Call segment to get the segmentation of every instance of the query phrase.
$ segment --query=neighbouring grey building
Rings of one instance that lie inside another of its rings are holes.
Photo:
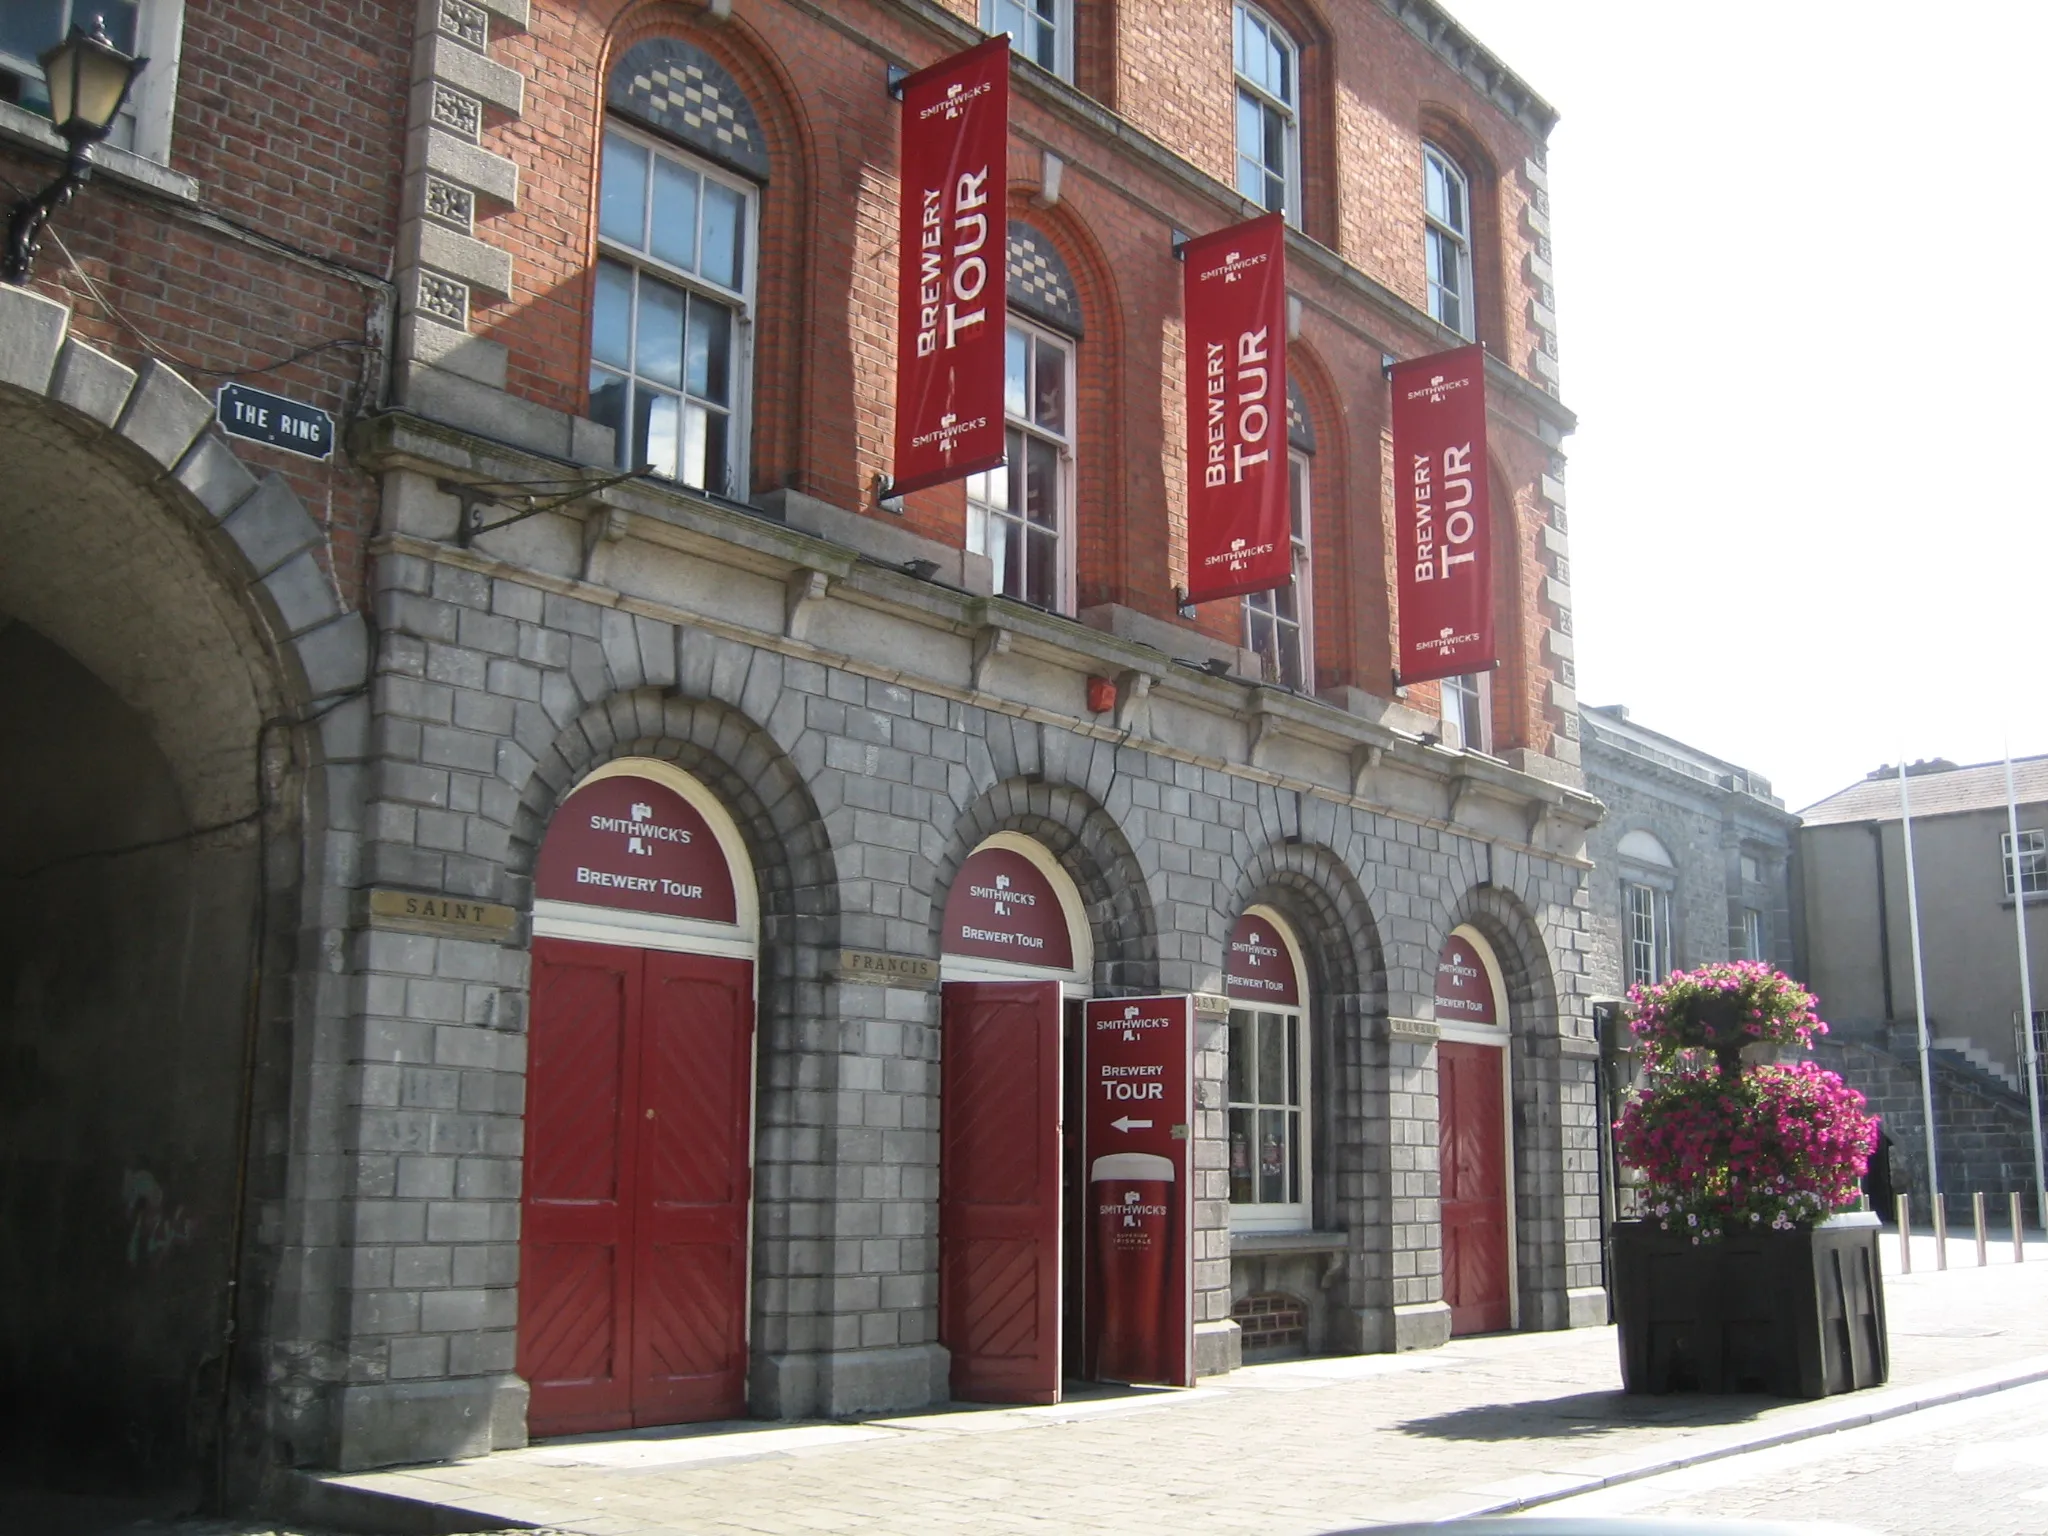
[[[2015,900],[2026,901],[2037,1042],[2048,1017],[2048,817],[2048,757],[2031,757],[2011,764],[2018,805],[2019,847],[2011,846],[2004,763],[1957,766],[1941,759],[1907,769],[1927,1020],[1935,1072],[1937,1149],[1946,1194],[2031,1189],[2034,1181],[2024,1059]],[[1925,1191],[1918,1037],[1901,789],[1897,770],[1885,767],[1801,812],[1799,875],[1804,926],[1803,977],[1821,998],[1839,1068],[1886,1115],[1902,1185]]]
[[[1786,810],[1764,777],[1636,723],[1623,706],[1602,706],[1581,711],[1581,742],[1588,787],[1607,806],[1607,816],[1591,835],[1594,974],[1599,995],[1621,998],[1632,984],[1660,980],[1668,971],[1731,959],[1754,959],[1795,970],[1796,936],[1789,874],[1798,819]]]

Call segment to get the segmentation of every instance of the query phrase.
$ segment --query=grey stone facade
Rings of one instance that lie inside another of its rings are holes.
[[[1624,949],[1627,930],[1624,884],[1646,883],[1667,897],[1670,922],[1665,950],[1671,969],[1745,957],[1744,911],[1761,914],[1764,944],[1760,958],[1789,973],[1795,966],[1796,940],[1791,867],[1798,820],[1772,795],[1767,779],[1639,725],[1622,708],[1600,707],[1581,712],[1581,747],[1587,787],[1606,806],[1606,815],[1589,840],[1595,985],[1599,996],[1619,999],[1630,984]],[[1648,833],[1671,859],[1669,865],[1636,850],[1647,847],[1631,835]],[[1745,877],[1745,858],[1753,868],[1754,878]]]
[[[592,767],[627,756],[667,759],[710,788],[740,825],[759,879],[762,918],[751,1406],[760,1415],[850,1414],[943,1399],[947,1359],[936,1337],[938,987],[878,985],[839,973],[843,947],[936,959],[943,899],[962,859],[994,830],[1034,836],[1076,880],[1094,936],[1096,993],[1217,992],[1229,924],[1253,900],[1285,911],[1310,951],[1328,1156],[1319,1211],[1343,1258],[1327,1347],[1365,1351],[1440,1342],[1448,1328],[1438,1275],[1432,1003],[1435,957],[1454,925],[1479,927],[1503,961],[1514,1023],[1518,1286],[1524,1327],[1559,1327],[1600,1317],[1584,837],[1596,809],[1583,795],[1385,725],[1243,682],[1209,679],[1133,642],[859,561],[851,550],[678,493],[626,485],[462,547],[446,477],[514,481],[537,467],[510,451],[391,417],[357,451],[385,471],[387,522],[375,565],[376,673],[355,882],[529,905],[533,861],[553,808]],[[393,932],[361,920],[346,939],[348,1059],[326,1088],[333,1119],[333,1255],[308,1264],[337,1278],[333,1334],[307,1355],[338,1377],[324,1458],[345,1465],[471,1453],[522,1438],[524,1388],[514,1373],[527,964],[523,929],[504,945]],[[1223,1026],[1207,1022],[1198,1045],[1198,1328],[1204,1370],[1236,1363],[1221,1098]],[[1113,726],[1079,705],[1086,677],[1148,676]]]

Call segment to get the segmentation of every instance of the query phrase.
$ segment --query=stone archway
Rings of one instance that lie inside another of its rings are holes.
[[[135,371],[69,337],[69,311],[30,291],[0,287],[0,707],[10,726],[0,739],[0,1396],[8,1406],[7,1445],[46,1473],[83,1460],[106,1482],[193,1496],[218,1466],[223,1432],[246,1447],[262,1403],[230,1398],[230,1351],[260,1347],[283,1232],[257,1238],[245,1215],[255,1200],[282,1198],[292,1074],[297,934],[333,789],[326,776],[327,746],[360,717],[368,638],[360,617],[345,610],[316,558],[320,532],[282,480],[258,481],[211,430],[211,402],[160,362]],[[269,1156],[250,1158],[258,1122],[276,1126]]]

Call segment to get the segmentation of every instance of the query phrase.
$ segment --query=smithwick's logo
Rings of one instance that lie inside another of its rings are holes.
[[[988,419],[985,415],[962,423],[955,413],[948,413],[940,417],[940,427],[936,430],[915,435],[912,439],[913,446],[923,447],[936,441],[942,453],[948,456],[954,451],[959,436],[978,430],[986,425]]]
[[[1263,252],[1247,258],[1239,251],[1233,250],[1226,255],[1222,263],[1198,274],[1198,281],[1205,282],[1220,275],[1226,283],[1233,283],[1241,280],[1249,271],[1268,262],[1269,254]]]
[[[1142,1190],[1125,1189],[1120,1202],[1112,1198],[1098,1206],[1099,1214],[1117,1219],[1122,1229],[1141,1229],[1145,1217],[1162,1217],[1169,1214],[1169,1207],[1163,1204],[1151,1205],[1145,1204]]]
[[[1428,384],[1408,391],[1405,397],[1410,400],[1422,399],[1432,404],[1439,403],[1453,391],[1468,387],[1473,382],[1470,378],[1448,379],[1441,373],[1432,376]]]
[[[997,874],[993,886],[971,885],[969,891],[970,896],[995,903],[995,916],[1010,916],[1012,906],[1035,906],[1037,898],[1033,894],[1013,889],[1010,875]]]
[[[1442,627],[1437,638],[1418,641],[1415,648],[1419,651],[1447,652],[1461,645],[1476,643],[1480,638],[1477,633],[1457,634],[1452,626]]]
[[[589,818],[592,831],[625,834],[627,841],[626,852],[633,856],[652,857],[657,853],[652,844],[659,842],[687,845],[694,841],[691,832],[684,828],[667,826],[653,821],[654,807],[648,803],[636,802],[629,805],[629,817],[623,818],[596,813]]]
[[[1244,571],[1254,559],[1271,553],[1276,545],[1271,541],[1251,546],[1245,538],[1237,538],[1232,540],[1228,550],[1215,553],[1206,557],[1203,563],[1205,567],[1225,565],[1232,574]]]
[[[919,122],[941,114],[949,120],[957,120],[972,101],[993,89],[993,82],[983,81],[970,88],[957,81],[947,86],[945,98],[922,109],[919,114]]]

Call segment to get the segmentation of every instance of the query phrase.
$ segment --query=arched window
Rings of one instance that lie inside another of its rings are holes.
[[[1294,580],[1292,586],[1248,595],[1243,599],[1247,647],[1262,658],[1266,680],[1302,692],[1314,692],[1313,606],[1311,528],[1311,463],[1315,448],[1314,431],[1299,386],[1290,378],[1288,390],[1289,487]]]
[[[1474,312],[1471,215],[1469,181],[1456,162],[1434,144],[1424,144],[1427,291],[1429,315],[1467,340],[1474,336]]]
[[[1239,0],[1234,9],[1234,50],[1236,85],[1237,186],[1240,193],[1269,211],[1281,211],[1290,223],[1300,224],[1301,213],[1299,49],[1285,31],[1257,7]]]
[[[1308,998],[1300,951],[1290,927],[1269,907],[1248,907],[1233,928],[1225,966],[1225,990],[1230,1001],[1227,1070],[1231,1226],[1241,1230],[1306,1230],[1312,1225],[1311,1174],[1311,1052],[1307,1026]]]
[[[969,478],[967,490],[967,548],[991,560],[995,592],[1062,613],[1072,608],[1073,550],[1075,352],[1082,328],[1078,296],[1070,270],[1050,240],[1031,224],[1012,219],[1008,230],[1005,413],[1007,428],[1007,463]]]
[[[759,120],[729,73],[706,53],[678,40],[658,37],[629,48],[611,72],[603,150],[590,388],[590,417],[615,429],[619,466],[650,465],[655,475],[737,500],[746,496],[749,388],[759,192],[769,167]]]

